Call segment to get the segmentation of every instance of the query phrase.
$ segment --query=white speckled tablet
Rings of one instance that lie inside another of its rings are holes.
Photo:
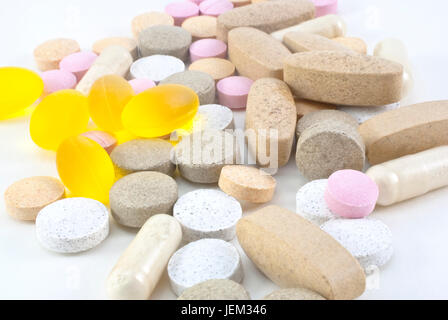
[[[309,182],[300,188],[296,195],[296,212],[305,218],[309,220],[319,226],[330,220],[338,218],[330,210],[327,205],[324,198],[325,191],[328,183],[328,179],[320,179]]]
[[[217,104],[207,104],[199,107],[198,113],[199,117],[197,123],[198,127],[202,129],[214,129],[219,130],[234,129],[234,116],[232,111],[230,108]]]
[[[184,242],[190,242],[206,238],[212,238],[230,241],[234,239],[236,234],[236,225],[238,221],[242,216],[242,209],[240,203],[234,198],[219,190],[205,189],[200,189],[188,193],[181,197],[175,205],[173,210],[174,216],[182,225],[183,237]]]
[[[190,243],[179,250],[173,255],[168,264],[168,274],[172,288],[175,294],[179,296],[187,289],[197,284],[214,279],[229,279],[239,283],[243,280],[244,275],[242,265],[241,258],[235,246],[223,240],[215,239],[203,239],[198,241]]]
[[[36,221],[36,230],[37,238],[41,245],[47,249],[53,251],[60,253],[76,253],[89,250],[100,244],[109,235],[109,213],[107,208],[101,203],[95,200],[84,198],[69,198],[55,202],[41,210],[38,215]]]
[[[321,226],[322,229],[333,237],[353,255],[359,262],[364,269],[366,269],[371,266],[381,267],[389,261],[393,254],[392,234],[389,228],[381,221],[373,219],[338,219],[328,222]]]
[[[360,124],[379,114],[383,113],[387,111],[394,110],[400,108],[400,102],[392,104],[383,106],[366,108],[367,107],[345,106],[338,106],[338,110],[346,112],[353,116],[358,122]]]
[[[185,71],[185,65],[183,61],[177,58],[172,56],[160,55],[154,55],[148,57],[142,58],[134,62],[131,66],[130,70],[131,76],[135,79],[144,78],[159,82],[176,73]]]

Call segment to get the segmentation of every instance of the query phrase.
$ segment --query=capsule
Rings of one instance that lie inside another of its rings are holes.
[[[181,226],[174,217],[163,214],[152,216],[147,222],[146,222],[134,240],[123,254],[111,272],[106,282],[106,286],[108,297],[115,300],[144,300],[149,299],[167,265],[170,258],[179,247],[182,237]]]
[[[422,195],[431,191],[448,185],[448,146],[442,146],[389,161],[383,163],[372,167],[366,172],[377,184],[379,188],[379,194],[378,205],[386,206]]]

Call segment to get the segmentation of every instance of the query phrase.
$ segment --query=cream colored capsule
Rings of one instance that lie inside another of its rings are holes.
[[[448,146],[442,146],[411,155],[406,156],[383,163],[372,167],[367,171],[367,175],[371,177],[377,184],[380,192],[378,202],[381,205],[386,206],[422,195],[431,191],[448,185]]]
[[[112,299],[121,300],[144,300],[150,297],[160,278],[170,258],[177,249],[180,244],[182,237],[181,227],[174,217],[162,214],[151,217],[145,224],[130,245],[123,254],[113,269],[108,278],[106,284],[108,297]]]

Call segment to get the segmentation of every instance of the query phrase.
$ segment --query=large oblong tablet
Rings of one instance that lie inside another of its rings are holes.
[[[379,106],[398,102],[401,98],[403,75],[403,68],[400,64],[380,58],[347,52],[333,51],[314,51],[294,54],[288,57],[284,62],[284,79],[291,88],[294,94],[299,97],[316,101],[345,105],[372,106]]]

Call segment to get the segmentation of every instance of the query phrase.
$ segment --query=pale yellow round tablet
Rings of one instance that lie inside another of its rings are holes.
[[[238,200],[248,201],[252,203],[265,203],[271,201],[274,195],[276,186],[276,180],[270,175],[258,168],[238,165],[226,166],[222,169],[219,181],[219,186],[222,191],[235,198]]]
[[[212,76],[215,81],[218,81],[231,76],[235,73],[235,65],[228,60],[220,58],[207,58],[205,59],[201,59],[196,61],[190,65],[189,70],[200,71],[204,72]]]
[[[52,177],[30,177],[18,181],[9,186],[4,195],[6,210],[10,216],[18,220],[33,221],[35,220],[40,210],[52,203],[65,197],[65,187],[59,180]]]
[[[137,16],[132,20],[131,26],[132,32],[135,38],[138,38],[140,32],[149,27],[156,25],[169,25],[174,26],[174,20],[171,16],[166,13],[162,12],[148,12]]]
[[[107,38],[99,40],[94,43],[92,47],[93,52],[97,54],[98,55],[100,55],[103,50],[108,47],[118,45],[116,46],[121,46],[127,49],[135,61],[138,57],[138,48],[137,41],[131,38],[123,37],[109,37],[111,38]]]
[[[367,54],[367,45],[364,40],[360,39],[361,38],[349,37],[338,37],[333,39],[333,41],[335,41],[343,45],[356,52],[363,54]]]
[[[183,22],[182,27],[191,33],[193,37],[193,40],[196,40],[208,38],[216,38],[217,19],[216,17],[208,16],[196,16],[187,19]]]
[[[80,47],[77,41],[71,39],[59,38],[46,41],[35,48],[34,52],[34,56],[37,66],[40,71],[46,71],[50,70],[59,69],[59,64],[62,59],[69,55],[80,51]]]

